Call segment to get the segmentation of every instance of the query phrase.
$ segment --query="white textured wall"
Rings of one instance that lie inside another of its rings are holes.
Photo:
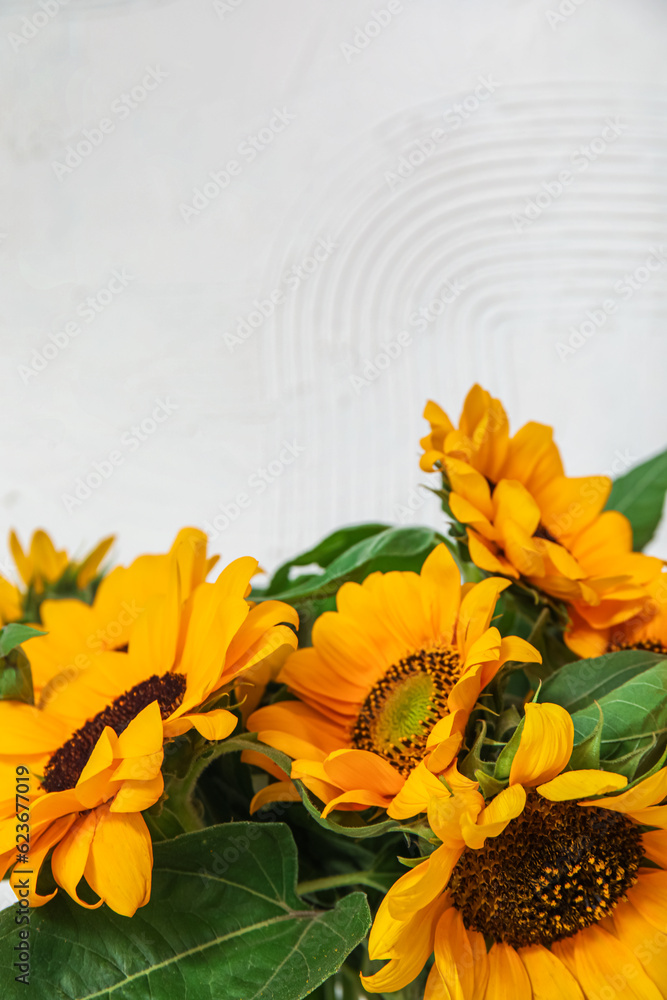
[[[4,0],[0,20],[2,98],[0,243],[2,348],[2,522],[25,535],[39,524],[75,550],[113,529],[119,533],[118,559],[165,546],[182,523],[205,525],[243,493],[248,505],[212,543],[225,559],[250,551],[269,567],[345,521],[398,518],[420,476],[417,465],[422,405],[431,394],[456,415],[467,387],[477,379],[503,398],[516,428],[528,418],[553,423],[571,474],[608,471],[621,454],[637,461],[666,445],[665,407],[667,262],[628,295],[623,280],[666,242],[667,66],[664,59],[667,7],[657,0],[392,0],[393,17],[363,49],[349,49],[374,11],[388,10],[388,0],[190,0],[98,3],[70,0],[24,44],[19,34],[41,9],[38,0]],[[69,511],[62,497],[114,451],[120,464],[89,498]],[[608,299],[615,308],[600,330],[564,359],[556,348]],[[231,158],[239,165],[228,186],[195,215],[182,208]],[[113,130],[70,172],[60,169],[67,148],[106,118]],[[247,340],[229,344],[241,318],[278,291],[284,298]],[[54,334],[76,321],[80,329],[38,373],[27,368]],[[359,383],[366,362],[391,342],[401,352],[372,384]],[[177,408],[142,443],[128,429],[149,417],[160,398]],[[132,276],[99,314],[86,312],[85,300],[106,288],[114,271]],[[284,442],[295,443],[298,455],[262,493],[255,472],[284,456]],[[240,144],[272,122],[283,129],[251,160]],[[429,155],[403,179],[393,179],[401,162],[440,129]],[[463,120],[453,108],[474,93],[484,77],[493,92]],[[142,103],[122,111],[122,95],[140,85],[149,68],[156,71]],[[609,118],[619,126],[593,160],[576,151],[601,135]],[[295,270],[321,241],[323,259],[296,289]],[[541,191],[544,208],[529,226],[512,222]],[[560,172],[570,170],[570,181],[560,198],[553,195]],[[432,521],[438,511],[428,502],[414,519]],[[436,317],[431,306],[444,292],[452,299]],[[420,330],[412,314],[431,309]]]

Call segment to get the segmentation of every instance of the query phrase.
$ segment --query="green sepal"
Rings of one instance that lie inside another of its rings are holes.
[[[501,751],[496,762],[493,776],[496,781],[502,783],[506,783],[509,779],[511,769],[514,758],[519,748],[521,737],[524,728],[525,720],[524,716],[521,720],[510,739]]]
[[[492,798],[507,787],[508,779],[502,781],[480,769],[475,772],[474,777],[478,782],[483,795],[486,800]]]
[[[574,746],[567,769],[576,770],[599,770],[601,766],[600,761],[602,733],[603,727],[603,714],[602,710],[598,704],[599,717],[595,728],[591,734]]]
[[[46,635],[47,633],[30,626],[14,622],[12,622],[0,629],[0,657],[5,657],[10,652],[24,642],[36,636]]]

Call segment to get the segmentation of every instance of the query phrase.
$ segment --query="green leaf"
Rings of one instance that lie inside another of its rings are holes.
[[[591,705],[572,714],[575,731],[575,744],[592,734],[598,720],[600,708],[604,718],[601,739],[601,748],[604,758],[609,761],[620,759],[641,747],[648,750],[654,733],[658,738],[667,732],[667,662],[664,658],[659,662],[599,699],[599,706]]]
[[[336,593],[342,583],[350,580],[361,581],[371,572],[401,569],[419,570],[428,554],[445,539],[431,528],[417,526],[385,528],[354,544],[330,562],[324,573],[296,581],[282,591],[276,592],[272,589],[256,595],[258,600],[269,598],[283,600],[295,605],[322,599]]]
[[[583,710],[630,680],[664,661],[665,657],[643,650],[624,650],[606,654],[596,658],[576,661],[565,665],[544,681],[537,700],[541,702],[557,703],[571,713]],[[592,714],[597,718],[597,710]]]
[[[0,657],[4,657],[12,650],[17,647],[25,641],[36,636],[45,635],[47,633],[26,625],[15,623],[11,623],[0,629]]]
[[[262,596],[269,597],[291,587],[297,587],[303,583],[303,577],[290,580],[290,571],[292,567],[317,565],[323,569],[329,566],[331,562],[357,543],[388,529],[389,525],[370,523],[346,527],[335,532],[324,539],[313,548],[291,560],[285,563],[277,569]]]
[[[105,906],[98,910],[86,911],[61,891],[53,901],[30,914],[30,939],[34,954],[29,993],[32,1000],[142,1000],[147,997],[180,1000],[185,996],[219,1000],[300,1000],[333,975],[369,929],[370,913],[363,893],[349,894],[328,911],[317,910],[296,895],[297,852],[289,830],[284,824],[234,823],[212,827],[155,845],[152,900],[132,918],[119,916]],[[20,942],[13,908],[0,914],[0,966],[3,970],[4,1000],[23,998],[25,986],[14,981],[14,946]]]
[[[635,551],[642,551],[652,539],[661,519],[667,487],[667,450],[634,468],[614,481],[605,509],[618,511],[625,515],[631,523],[633,535],[633,547]]]

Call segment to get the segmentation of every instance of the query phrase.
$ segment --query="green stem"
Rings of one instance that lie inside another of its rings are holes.
[[[358,871],[304,881],[297,885],[297,894],[303,895],[335,888],[357,885],[364,885],[371,888],[384,889],[374,878],[374,871]]]
[[[213,751],[201,756],[193,761],[188,773],[183,778],[172,778],[166,788],[167,797],[170,809],[177,817],[186,832],[196,831],[204,828],[204,824],[195,800],[195,790],[199,777],[212,761],[229,750],[223,741],[215,745]]]
[[[550,617],[550,608],[546,605],[542,610],[537,618],[529,636],[528,641],[531,644],[540,637],[545,625]]]

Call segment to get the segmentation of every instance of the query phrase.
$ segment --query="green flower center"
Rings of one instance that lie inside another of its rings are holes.
[[[457,651],[449,646],[434,645],[411,654],[389,668],[383,676],[372,688],[361,709],[351,734],[351,743],[355,748],[371,751],[381,756],[406,776],[424,756],[428,736],[433,725],[447,713],[447,699],[460,674],[460,663]]]

